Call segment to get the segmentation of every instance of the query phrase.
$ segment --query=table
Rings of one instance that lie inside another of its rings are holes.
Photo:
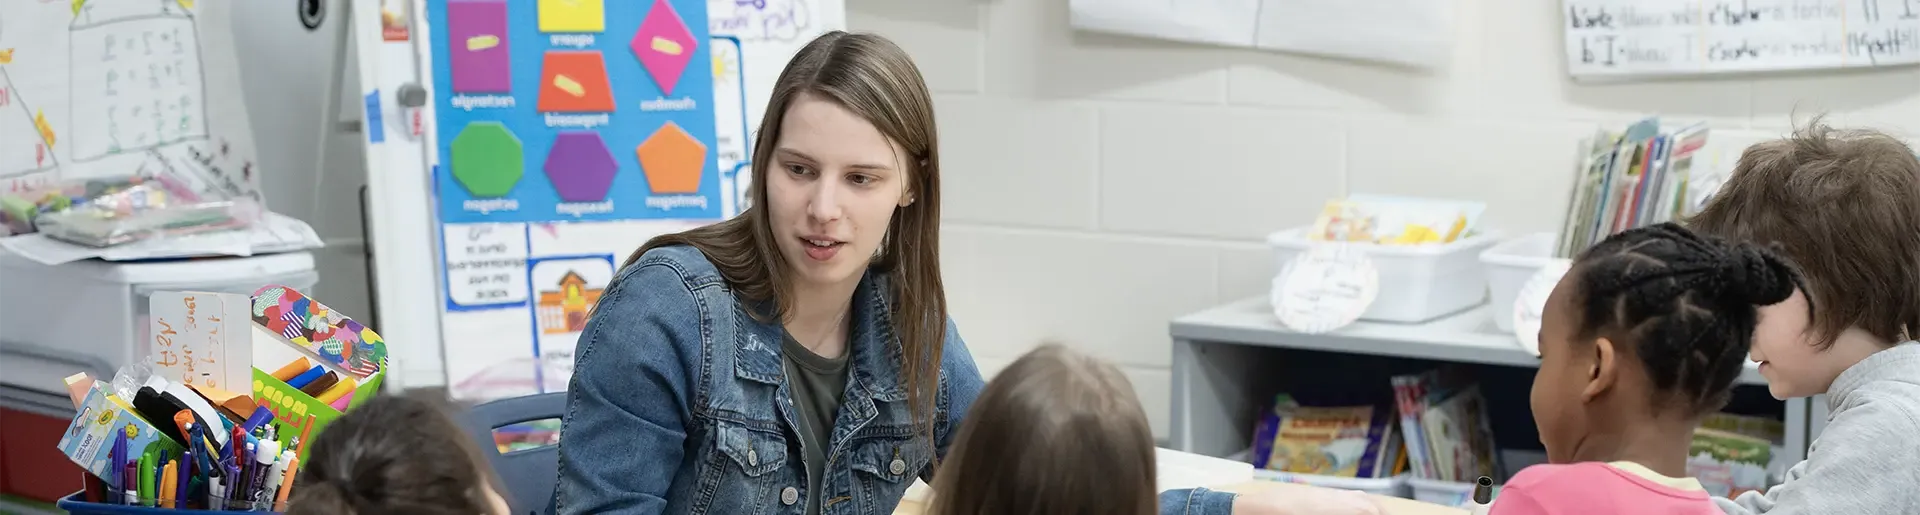
[[[1377,495],[1373,498],[1379,502],[1389,515],[1468,515],[1467,510],[1404,499]],[[1246,494],[1281,489],[1303,489],[1320,488],[1311,486],[1267,481],[1251,481],[1243,483],[1219,486],[1217,490]],[[921,501],[910,500],[903,500],[893,515],[924,515],[926,507]]]
[[[1362,321],[1325,334],[1302,334],[1279,325],[1265,296],[1220,305],[1175,319],[1168,325],[1172,344],[1170,446],[1178,450],[1212,456],[1227,456],[1247,448],[1253,413],[1271,399],[1255,399],[1248,386],[1259,377],[1257,353],[1278,348],[1520,367],[1537,367],[1539,360],[1520,347],[1516,338],[1494,327],[1489,310],[1483,305],[1423,323],[1407,324]],[[1809,403],[1804,399],[1786,400],[1786,454],[1794,461],[1804,458],[1808,441]],[[1766,384],[1751,362],[1736,382],[1748,385]]]
[[[1155,456],[1157,489],[1161,491],[1184,488],[1205,487],[1216,490],[1245,494],[1278,490],[1320,488],[1315,486],[1253,479],[1253,466],[1248,463],[1157,447]],[[1393,515],[1461,515],[1467,511],[1404,499],[1374,496]],[[895,511],[893,515],[922,515],[926,510],[925,504],[931,492],[924,484],[916,481]]]

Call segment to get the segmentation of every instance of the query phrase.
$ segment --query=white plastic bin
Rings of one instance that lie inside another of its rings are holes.
[[[1532,233],[1504,241],[1487,249],[1478,256],[1483,265],[1490,295],[1489,309],[1491,317],[1501,332],[1513,332],[1512,308],[1519,291],[1529,279],[1552,260],[1557,233]]]
[[[1376,299],[1361,316],[1362,320],[1405,323],[1424,322],[1478,305],[1486,299],[1487,287],[1485,268],[1476,263],[1476,256],[1499,241],[1498,232],[1484,231],[1476,235],[1445,244],[1410,246],[1381,245],[1368,243],[1353,243],[1365,251],[1379,273],[1379,291]],[[1272,233],[1267,241],[1275,251],[1279,270],[1284,270],[1286,265],[1316,242],[1306,239],[1307,228],[1303,227]]]
[[[1359,491],[1371,494],[1401,498],[1411,498],[1412,492],[1408,482],[1411,476],[1404,474],[1388,478],[1353,478],[1291,473],[1256,468],[1253,472],[1256,479]]]

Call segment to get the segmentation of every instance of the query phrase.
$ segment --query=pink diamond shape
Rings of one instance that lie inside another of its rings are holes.
[[[697,44],[683,20],[666,0],[656,0],[630,43],[631,50],[660,87],[664,95],[671,94],[686,67],[693,58]]]

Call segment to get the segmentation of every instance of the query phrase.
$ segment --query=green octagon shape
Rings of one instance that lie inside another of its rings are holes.
[[[473,196],[479,198],[492,198],[505,197],[523,176],[524,168],[522,142],[501,122],[487,121],[470,123],[451,141],[450,158],[451,175]]]

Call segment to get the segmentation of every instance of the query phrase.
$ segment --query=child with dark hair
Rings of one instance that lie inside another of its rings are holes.
[[[1588,514],[1707,515],[1719,513],[1698,481],[1685,476],[1691,438],[1703,415],[1723,407],[1741,370],[1758,320],[1758,307],[1780,303],[1794,293],[1799,283],[1798,272],[1783,259],[1758,246],[1729,244],[1693,233],[1674,224],[1662,224],[1616,234],[1581,254],[1550,295],[1539,334],[1542,363],[1532,388],[1531,407],[1551,464],[1526,468],[1509,481],[1490,511],[1499,515]]]
[[[293,491],[286,514],[293,515],[437,515],[508,514],[508,506],[493,486],[492,472],[465,433],[442,408],[421,400],[400,396],[382,396],[374,399],[335,420],[316,436]]]

